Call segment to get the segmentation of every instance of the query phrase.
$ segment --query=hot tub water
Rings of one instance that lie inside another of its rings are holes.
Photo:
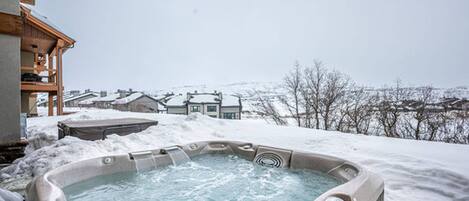
[[[271,168],[260,166],[236,156],[216,155],[200,155],[185,163],[178,166],[170,166],[142,172],[128,172],[98,177],[66,187],[64,191],[69,201],[87,201],[91,200],[112,201],[143,201],[150,200],[159,201],[168,200],[175,201],[198,200],[272,200],[282,200],[311,201],[326,191],[340,184],[337,180],[325,174],[309,170],[293,170],[278,168]]]

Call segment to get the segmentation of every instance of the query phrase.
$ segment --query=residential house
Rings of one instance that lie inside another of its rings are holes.
[[[112,102],[112,107],[117,110],[124,111],[139,112],[154,113],[158,113],[159,111],[159,105],[158,100],[152,97],[147,95],[140,92],[135,92],[137,93],[133,93],[126,97],[117,99],[116,100]]]
[[[187,106],[186,102],[187,98],[185,95],[179,94],[180,95],[175,95],[173,96],[165,103],[166,107],[166,113],[168,114],[172,114],[187,115]]]
[[[100,95],[99,97],[95,97],[80,101],[78,104],[78,107],[84,108],[88,108],[95,107],[94,101],[102,97]]]
[[[93,100],[93,107],[104,109],[110,109],[113,107],[112,104],[117,99],[126,97],[128,95],[121,93],[113,93],[115,94],[111,94],[104,97],[100,97],[98,98]]]
[[[64,99],[64,103],[65,107],[79,107],[79,104],[82,100],[83,101],[93,98],[98,97],[98,94],[93,92],[88,92],[83,94],[70,97],[71,98]]]
[[[192,93],[188,93],[184,96],[185,95],[177,95],[172,97],[166,104],[167,114],[190,114],[195,112],[204,114],[214,118],[233,119],[241,119],[241,115],[242,107],[241,101],[239,97],[228,95],[224,95],[220,92],[208,93],[201,93],[196,92]]]

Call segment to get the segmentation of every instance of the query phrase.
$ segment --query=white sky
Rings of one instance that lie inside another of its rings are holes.
[[[38,0],[36,8],[77,41],[75,48],[66,53],[64,59],[64,76],[66,89],[104,89],[131,88],[145,90],[192,84],[220,84],[244,81],[279,81],[292,67],[296,60],[305,65],[313,64],[313,59],[321,60],[331,67],[348,74],[359,84],[378,86],[391,83],[398,78],[411,85],[431,84],[436,87],[451,87],[469,84],[469,0],[363,0],[357,1],[341,0],[179,0]]]

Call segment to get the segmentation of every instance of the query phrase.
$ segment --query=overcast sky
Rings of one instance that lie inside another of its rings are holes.
[[[200,84],[214,85],[244,81],[279,81],[292,67],[296,60],[305,65],[313,64],[313,59],[322,60],[328,66],[348,74],[359,84],[379,87],[391,83],[398,78],[411,85],[431,84],[436,87],[448,87],[469,85],[469,0],[362,0],[358,1],[342,0],[173,0],[79,0],[38,0],[36,8],[77,41],[75,48],[67,52],[64,57],[64,76],[66,89],[102,89],[131,88],[144,90],[164,88],[181,85]]]

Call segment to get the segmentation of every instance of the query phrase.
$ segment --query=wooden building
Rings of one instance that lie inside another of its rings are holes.
[[[0,163],[8,163],[19,157],[23,154],[23,148],[27,143],[20,132],[24,129],[25,124],[20,124],[20,113],[23,112],[33,115],[36,113],[36,97],[37,93],[48,93],[48,101],[52,104],[54,97],[57,97],[57,115],[63,114],[63,102],[62,55],[74,45],[75,41],[50,23],[47,19],[36,12],[32,6],[36,2],[33,0],[0,0],[0,78],[1,82],[0,87],[1,100],[0,109],[0,128],[2,128],[0,135]],[[51,106],[48,113],[54,115],[53,107]]]
[[[21,84],[21,111],[30,115],[34,115],[30,108],[35,108],[36,100],[36,93],[48,93],[48,112],[49,116],[54,114],[53,108],[54,96],[56,96],[56,115],[63,115],[63,94],[64,90],[63,83],[63,67],[62,56],[66,51],[74,46],[75,40],[66,35],[48,21],[46,17],[40,15],[29,5],[21,3],[20,7],[21,11],[22,28],[21,35],[21,52],[20,56],[21,60],[20,68],[22,77]]]

